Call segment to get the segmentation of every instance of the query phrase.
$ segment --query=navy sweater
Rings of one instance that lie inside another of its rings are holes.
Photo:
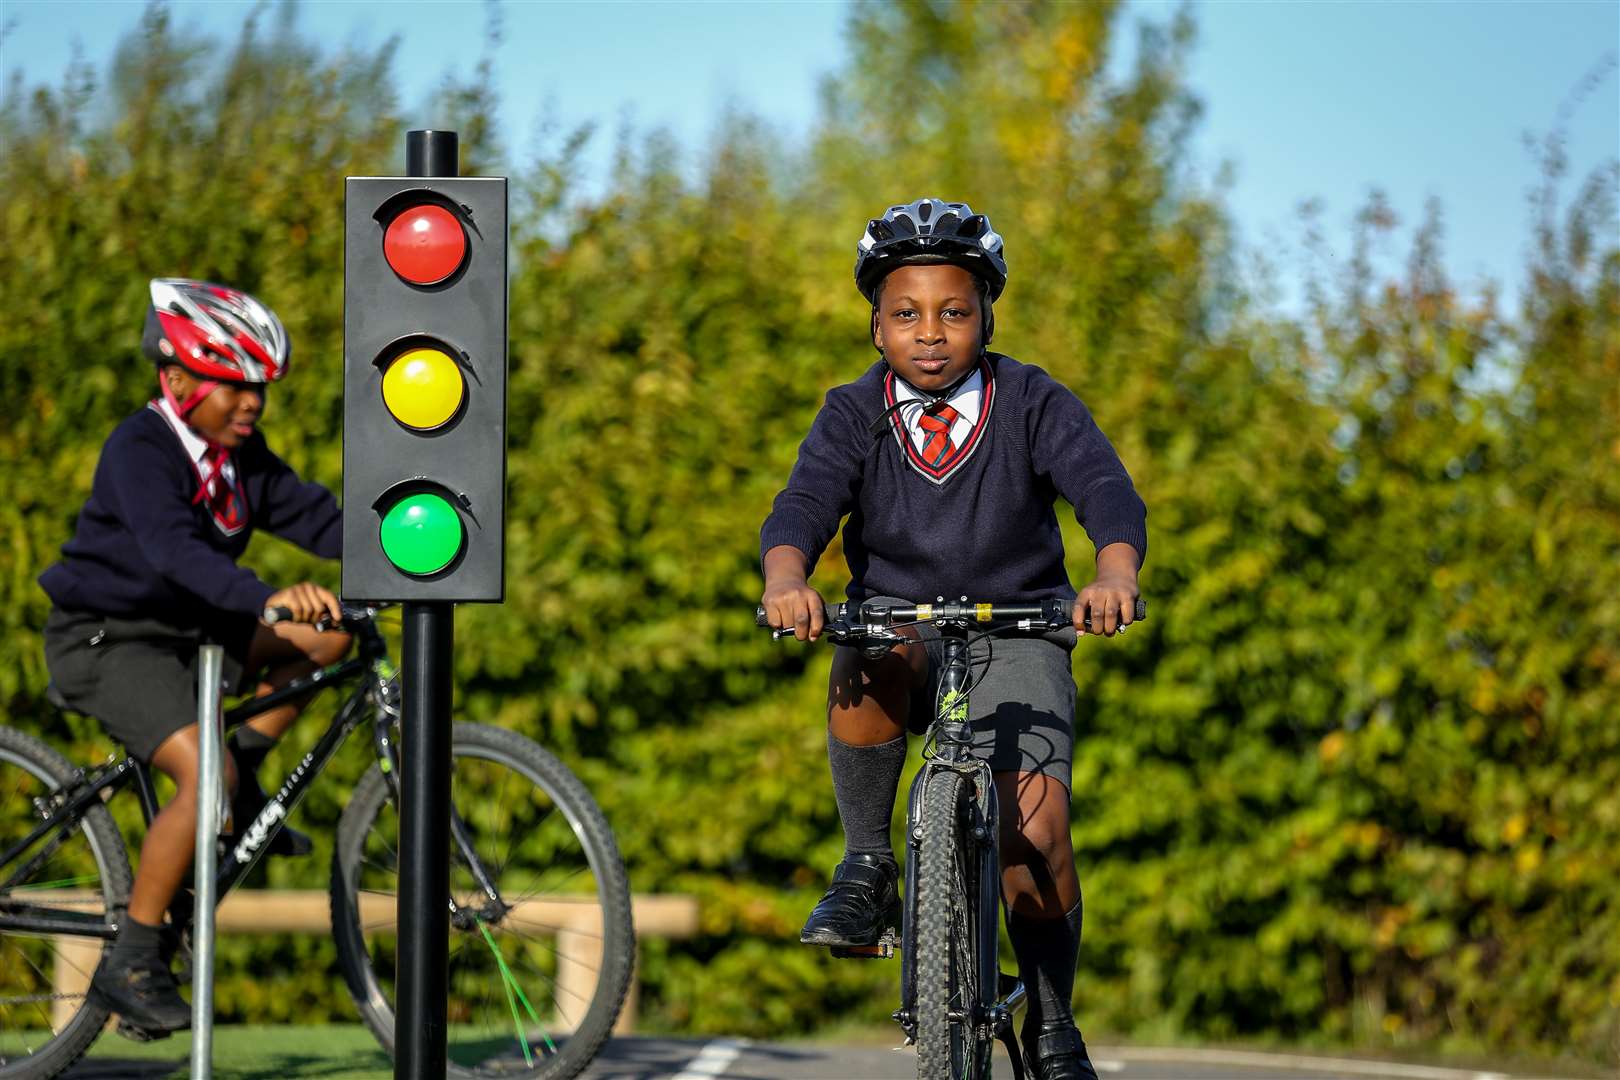
[[[1119,541],[1131,544],[1142,559],[1146,552],[1145,508],[1119,458],[1083,403],[1041,369],[992,352],[984,361],[985,389],[978,426],[943,469],[929,469],[910,443],[897,411],[875,439],[868,427],[895,399],[889,367],[880,360],[857,381],[832,389],[800,448],[797,464],[761,530],[761,555],[780,544],[800,549],[813,567],[847,513],[843,551],[852,574],[847,597],[856,602],[881,594],[924,603],[938,597],[1021,602],[1076,595],[1063,566],[1063,548],[1054,506],[1055,497],[1067,498],[1097,550]]]
[[[303,480],[269,449],[259,431],[232,453],[248,524],[228,537],[216,525],[207,505],[193,503],[198,481],[186,450],[160,414],[149,406],[122,421],[105,442],[94,476],[91,495],[80,512],[74,536],[62,548],[62,558],[43,573],[38,581],[59,608],[126,618],[154,618],[181,627],[203,626],[221,611],[258,615],[274,589],[237,562],[256,528],[263,528],[325,558],[341,556],[341,512],[329,489]]]

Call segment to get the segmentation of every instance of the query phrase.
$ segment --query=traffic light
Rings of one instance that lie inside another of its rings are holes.
[[[344,599],[359,601],[502,601],[504,590],[504,525],[507,302],[507,183],[503,177],[347,177],[345,258],[344,542],[341,591]]]

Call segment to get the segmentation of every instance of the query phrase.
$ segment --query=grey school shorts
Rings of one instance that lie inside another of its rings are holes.
[[[976,641],[969,650],[969,717],[974,755],[987,761],[993,772],[1039,772],[1057,780],[1072,792],[1071,780],[1076,692],[1070,659],[1077,642],[1077,632],[1072,627],[1041,634],[1002,633]],[[928,653],[928,678],[911,695],[908,729],[914,734],[925,734],[935,714],[945,648],[937,628],[924,622],[916,627]],[[865,602],[909,604],[905,599],[870,596]]]
[[[72,710],[93,717],[136,758],[144,762],[174,733],[196,722],[198,649],[204,637],[224,647],[223,692],[228,695],[243,691],[246,658],[258,620],[249,615],[223,615],[207,628],[178,627],[154,619],[124,619],[52,608],[44,629],[45,654],[53,688]]]

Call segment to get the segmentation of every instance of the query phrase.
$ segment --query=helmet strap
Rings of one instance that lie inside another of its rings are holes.
[[[880,437],[891,414],[909,405],[921,404],[925,412],[933,412],[946,403],[980,368],[976,362],[968,371],[949,386],[939,391],[928,391],[915,386],[890,365],[889,368],[894,377],[918,394],[921,399],[913,398],[900,399],[883,410],[869,425],[869,432],[875,438]]]
[[[182,420],[186,420],[190,413],[221,384],[216,380],[201,380],[191,394],[183,401],[177,400],[164,372],[160,370],[159,375],[160,389],[165,399]]]
[[[223,445],[205,435],[189,423],[188,416],[199,404],[221,384],[215,380],[202,380],[184,401],[177,400],[165,374],[160,369],[159,380],[162,396],[182,421],[207,444],[208,451],[196,470],[198,485],[192,500],[193,505],[198,504],[209,498],[214,482],[230,459],[230,451]]]

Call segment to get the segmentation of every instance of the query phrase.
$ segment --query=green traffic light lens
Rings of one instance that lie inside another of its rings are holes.
[[[419,576],[436,573],[450,564],[461,550],[464,539],[464,529],[459,515],[449,501],[438,495],[425,493],[408,496],[395,503],[383,517],[380,532],[381,545],[386,556],[395,567],[406,573]]]

